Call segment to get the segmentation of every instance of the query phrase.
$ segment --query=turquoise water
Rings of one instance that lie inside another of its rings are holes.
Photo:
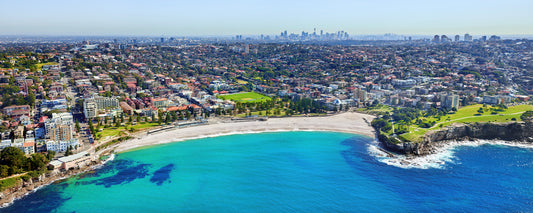
[[[368,147],[373,138],[351,134],[324,132],[283,132],[224,136],[156,146],[144,149],[118,154],[115,160],[93,173],[79,176],[46,187],[0,210],[2,212],[315,212],[482,212],[533,211],[533,150],[527,148],[487,145],[472,147],[459,147],[454,149],[454,160],[439,168],[421,169],[405,169],[385,164],[369,153]]]

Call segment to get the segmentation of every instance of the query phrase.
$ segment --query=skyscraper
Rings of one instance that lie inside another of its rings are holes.
[[[456,35],[455,38],[455,42],[458,42],[460,40],[460,36],[458,35]]]
[[[433,39],[433,42],[440,42],[440,36],[439,35],[435,35]]]
[[[467,33],[467,34],[464,35],[464,41],[468,41],[466,42],[472,41],[472,36]]]

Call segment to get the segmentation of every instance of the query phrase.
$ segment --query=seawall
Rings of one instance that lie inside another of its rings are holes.
[[[510,122],[508,123],[482,123],[460,124],[450,126],[445,129],[428,132],[423,138],[421,142],[416,143],[410,142],[391,143],[390,141],[379,136],[378,138],[385,148],[398,153],[409,155],[423,155],[430,154],[435,152],[435,147],[441,145],[447,141],[460,140],[467,140],[478,139],[514,141],[528,143],[533,143],[533,123],[519,122]]]

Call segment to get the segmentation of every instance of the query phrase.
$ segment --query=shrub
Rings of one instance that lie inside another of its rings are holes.
[[[15,186],[15,185],[19,179],[18,177],[12,177],[14,178],[9,178],[2,180],[0,180],[0,191],[3,191],[8,188]]]
[[[23,175],[22,174],[21,178],[24,182],[25,180],[25,182],[30,180],[31,178],[31,176],[27,174]]]

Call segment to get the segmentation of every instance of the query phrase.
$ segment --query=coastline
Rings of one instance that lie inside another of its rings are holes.
[[[368,123],[375,117],[371,115],[353,112],[347,112],[334,115],[317,117],[300,117],[270,118],[265,121],[224,122],[222,121],[212,123],[211,121],[206,125],[195,126],[175,129],[169,131],[151,134],[143,134],[136,138],[108,147],[107,150],[115,150],[115,152],[123,152],[144,147],[156,145],[209,137],[214,137],[226,135],[258,133],[267,132],[294,131],[325,131],[351,133],[374,137],[374,130]]]
[[[374,137],[374,130],[368,123],[375,117],[371,115],[353,112],[346,112],[338,114],[316,117],[295,117],[271,118],[265,121],[246,121],[242,122],[228,121],[217,119],[205,125],[193,126],[149,134],[145,132],[140,133],[134,138],[111,146],[97,152],[97,156],[110,151],[123,152],[155,145],[184,141],[194,139],[227,135],[269,132],[292,131],[325,131],[351,133]],[[59,172],[55,172],[43,181],[31,181],[31,183],[22,182],[17,186],[18,190],[6,189],[0,199],[0,209],[9,206],[14,202],[36,191],[45,186],[60,180],[66,179],[78,174],[91,171],[102,166],[108,161],[97,162],[87,167],[77,169],[73,171]]]
[[[440,169],[445,168],[447,163],[452,163],[456,160],[455,153],[456,148],[461,147],[475,147],[485,145],[492,145],[510,147],[515,147],[525,149],[533,149],[533,144],[525,141],[511,141],[496,139],[476,139],[466,140],[452,140],[442,141],[439,143],[434,145],[433,152],[422,155],[411,155],[399,154],[391,156],[386,152],[379,148],[379,142],[369,145],[368,150],[377,160],[390,166],[406,169],[429,169],[433,168]]]

